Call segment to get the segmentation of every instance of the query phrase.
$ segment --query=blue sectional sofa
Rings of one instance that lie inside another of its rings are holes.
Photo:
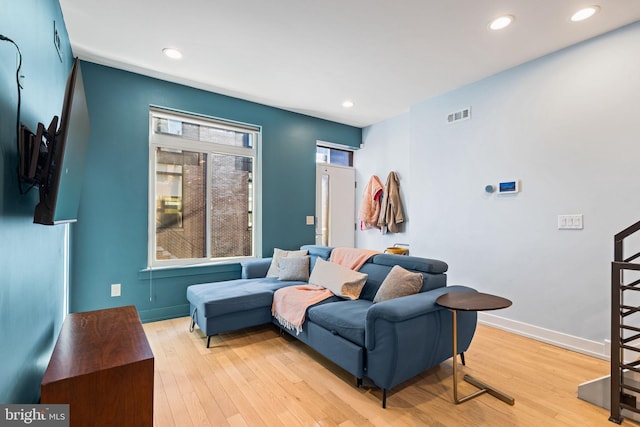
[[[272,322],[280,327],[353,375],[359,387],[365,377],[383,390],[382,406],[386,407],[387,390],[452,357],[452,313],[434,303],[440,295],[450,292],[476,292],[471,288],[463,286],[446,286],[448,264],[438,260],[403,255],[377,254],[368,259],[359,271],[368,275],[359,299],[351,300],[334,296],[308,308],[301,332],[297,334],[285,328],[272,316],[271,309],[274,292],[281,287],[307,284],[303,281],[283,281],[273,277],[265,277],[271,264],[271,258],[257,259],[242,263],[242,279],[188,286],[187,293],[192,315],[192,330],[196,324],[207,337],[207,348],[213,335]],[[396,264],[411,272],[420,272],[423,277],[420,293],[374,303],[374,298],[381,284]],[[468,349],[476,329],[477,317],[476,312],[458,312],[458,351],[462,353]],[[307,245],[300,248],[308,251],[312,271],[318,257],[328,260],[332,251],[330,247]]]

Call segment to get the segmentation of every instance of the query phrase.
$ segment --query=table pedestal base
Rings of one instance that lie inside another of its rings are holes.
[[[451,309],[453,316],[453,377],[454,399],[455,403],[458,404],[465,402],[482,394],[487,393],[510,405],[514,405],[515,401],[512,397],[465,373],[463,380],[479,388],[479,390],[469,395],[459,398],[458,397],[458,382],[457,367],[458,363],[457,358],[457,310]]]
[[[476,397],[482,394],[487,393],[510,405],[514,405],[515,399],[503,392],[498,390],[491,386],[465,373],[463,380],[473,385],[479,389],[479,390],[467,396],[461,397],[463,398],[458,398],[457,393],[457,387],[453,387],[456,392],[454,398],[456,404],[459,404]],[[456,381],[455,376],[453,381]]]

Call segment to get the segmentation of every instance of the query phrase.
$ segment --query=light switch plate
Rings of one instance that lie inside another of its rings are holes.
[[[583,229],[583,214],[572,214],[570,215],[558,215],[558,229]]]
[[[111,297],[117,297],[121,296],[121,284],[111,284]]]

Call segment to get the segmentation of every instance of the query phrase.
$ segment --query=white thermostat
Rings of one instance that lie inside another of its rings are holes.
[[[511,180],[513,181],[508,181],[500,182],[498,185],[498,194],[512,194],[517,193],[520,191],[520,187],[519,182],[518,180]]]

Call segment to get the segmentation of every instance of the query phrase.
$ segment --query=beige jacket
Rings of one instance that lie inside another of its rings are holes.
[[[404,219],[400,194],[399,181],[396,173],[393,171],[388,175],[384,190],[384,194],[378,219],[377,225],[382,228],[383,233],[387,231],[395,233],[399,230],[398,225],[404,222]]]

